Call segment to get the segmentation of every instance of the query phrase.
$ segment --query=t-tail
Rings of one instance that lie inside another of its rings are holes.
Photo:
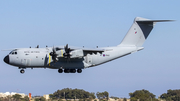
[[[173,21],[171,20],[152,20],[139,17],[136,17],[134,20],[133,24],[126,35],[121,43],[122,44],[117,45],[120,46],[132,46],[141,47],[149,35],[154,26],[155,26],[156,22],[160,22]]]

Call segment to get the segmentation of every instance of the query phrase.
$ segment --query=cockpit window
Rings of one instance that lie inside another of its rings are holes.
[[[13,55],[18,53],[16,51],[12,51],[8,54],[12,54]]]

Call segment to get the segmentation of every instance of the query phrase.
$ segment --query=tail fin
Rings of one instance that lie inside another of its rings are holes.
[[[134,19],[134,23],[133,24],[126,35],[121,43],[122,44],[117,45],[120,46],[132,46],[141,47],[146,39],[147,39],[148,36],[156,23],[157,22],[161,22],[170,21],[172,20],[153,20],[137,17]]]

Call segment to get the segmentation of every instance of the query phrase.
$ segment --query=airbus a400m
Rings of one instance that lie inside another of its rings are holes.
[[[45,68],[58,69],[59,74],[60,73],[81,73],[83,69],[99,65],[110,61],[124,56],[138,51],[143,49],[142,45],[145,41],[153,28],[156,22],[160,22],[169,21],[171,20],[151,20],[143,18],[137,17],[136,17],[131,27],[122,41],[119,45],[113,47],[109,47],[92,49],[81,48],[69,47],[68,44],[64,47],[60,47],[32,48],[18,48],[13,50],[4,58],[4,62],[10,65],[14,66],[19,67],[20,71],[20,73],[25,73],[24,69],[29,68]]]

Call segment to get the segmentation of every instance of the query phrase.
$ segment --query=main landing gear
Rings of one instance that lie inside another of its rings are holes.
[[[76,73],[76,69],[64,69],[64,73]],[[77,69],[77,73],[81,73],[83,71],[81,69]],[[59,73],[63,73],[63,69],[59,69],[58,71]]]

